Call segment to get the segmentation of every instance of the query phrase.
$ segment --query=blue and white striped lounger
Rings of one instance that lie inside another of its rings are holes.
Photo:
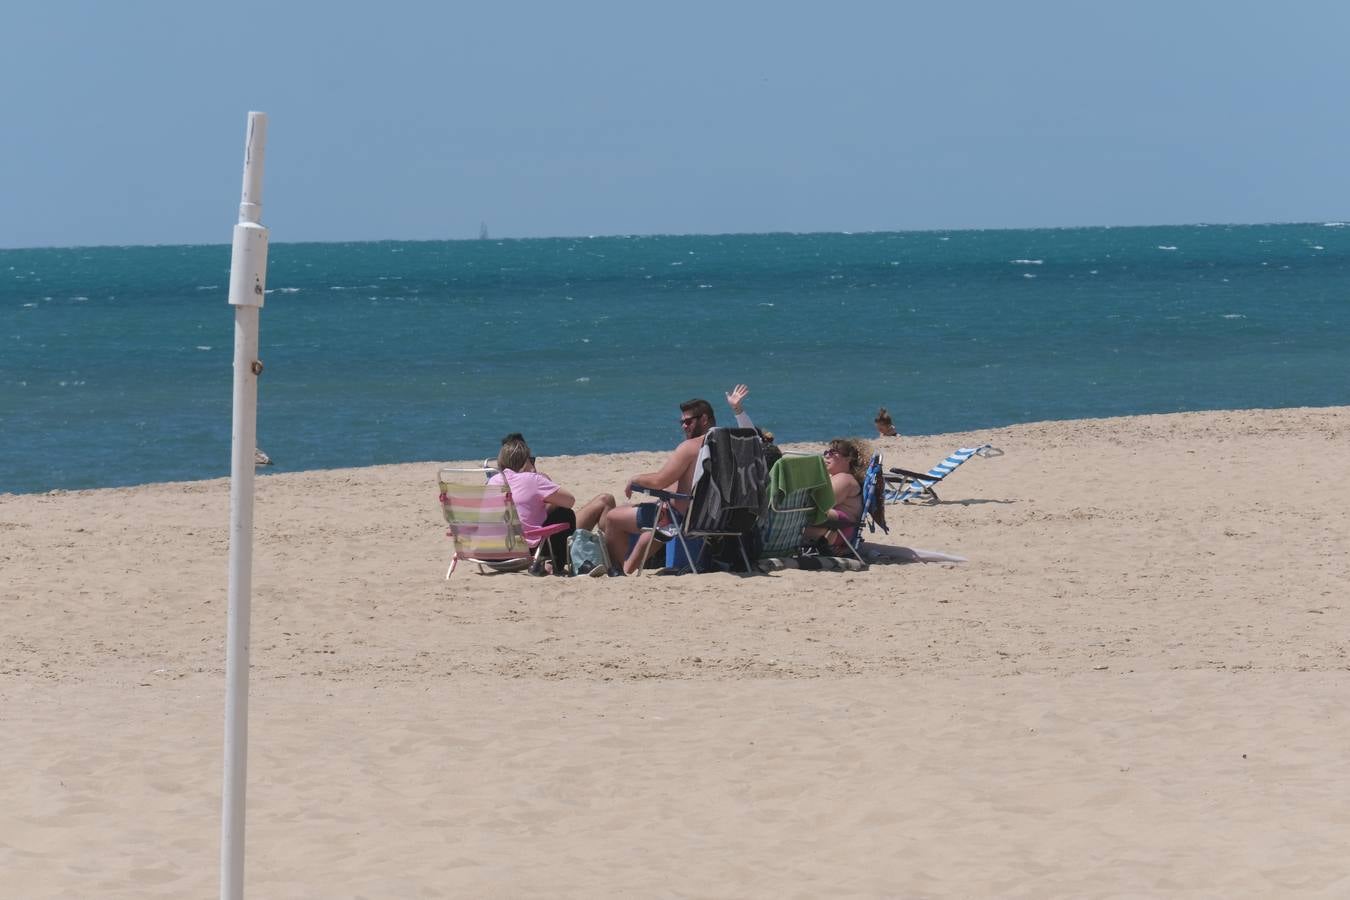
[[[926,473],[917,473],[894,467],[890,468],[886,477],[887,488],[884,496],[887,503],[907,503],[917,498],[926,497],[932,502],[937,502],[939,498],[934,489],[935,485],[974,455],[986,456],[998,454],[990,444],[979,447],[958,449]]]

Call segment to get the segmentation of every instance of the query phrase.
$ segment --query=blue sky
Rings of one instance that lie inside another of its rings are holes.
[[[0,35],[0,247],[166,243],[228,243],[237,212],[247,111],[270,115],[263,217],[275,241],[473,238],[485,221],[493,236],[870,230],[1340,220],[1350,215],[1346,193],[1350,123],[1342,102],[1350,83],[1350,4],[1342,2],[932,2],[431,3],[48,3],[7,5]]]

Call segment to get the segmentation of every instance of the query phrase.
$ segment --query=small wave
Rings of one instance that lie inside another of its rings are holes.
[[[1034,273],[1023,273],[1021,277],[1028,279],[1033,279],[1037,277]]]
[[[297,287],[286,287],[275,289],[281,293],[298,293],[301,289]]]
[[[1228,319],[1244,319],[1247,317],[1242,314],[1223,314],[1221,318]]]
[[[1312,249],[1320,251],[1325,249],[1325,247],[1321,245],[1312,245],[1311,249]]]
[[[1158,245],[1157,249],[1164,251],[1176,251],[1178,248],[1174,245]]]
[[[669,265],[673,267],[678,266],[684,265],[684,261],[672,261]]]
[[[88,296],[78,295],[72,298],[74,301],[81,302],[88,301]]]
[[[196,345],[196,349],[202,351],[209,351],[213,349],[211,345]]]
[[[586,383],[590,382],[591,378],[584,376],[575,379],[576,383]]]
[[[1338,221],[1334,222],[1330,222],[1324,223],[1324,227],[1345,227],[1347,223]]]
[[[34,308],[38,305],[34,302],[29,302],[22,305],[25,308]]]
[[[1015,265],[1043,265],[1043,260],[1039,259],[1014,259],[1009,262]]]
[[[769,307],[771,308],[775,306],[774,302],[761,302],[757,304],[762,307]]]
[[[199,285],[194,288],[199,291],[215,290],[219,289],[220,285]]]
[[[697,287],[700,289],[711,289],[714,285],[701,283]]]
[[[1095,269],[1091,270],[1089,270],[1089,274],[1094,275],[1095,275],[1099,274],[1099,270]]]

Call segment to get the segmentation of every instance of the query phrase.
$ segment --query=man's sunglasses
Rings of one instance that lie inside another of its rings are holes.
[[[682,427],[686,427],[695,422],[700,416],[681,417],[680,423]]]

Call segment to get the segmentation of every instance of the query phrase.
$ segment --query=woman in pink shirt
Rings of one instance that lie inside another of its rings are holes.
[[[489,479],[490,484],[507,484],[523,525],[534,528],[564,522],[571,527],[550,537],[550,553],[555,562],[554,575],[563,575],[567,556],[567,539],[576,528],[593,529],[603,513],[615,507],[615,498],[609,494],[600,494],[576,510],[576,497],[535,469],[536,458],[520,434],[511,434],[503,443],[497,459],[498,474]],[[545,574],[532,569],[532,574]]]

